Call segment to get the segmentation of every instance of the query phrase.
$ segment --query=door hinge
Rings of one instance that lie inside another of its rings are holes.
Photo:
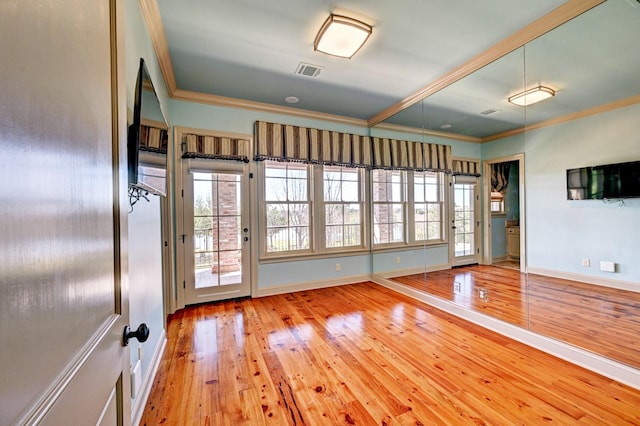
[[[252,179],[254,178],[254,176],[253,172],[250,172],[249,174],[249,178]]]
[[[182,188],[181,193],[181,197],[184,197],[184,191]]]
[[[183,281],[183,289],[186,289],[186,281]]]
[[[185,241],[186,234],[182,234],[181,236],[182,240],[183,245]]]

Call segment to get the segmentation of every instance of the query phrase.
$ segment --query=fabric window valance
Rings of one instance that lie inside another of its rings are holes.
[[[372,168],[440,171],[450,173],[452,169],[451,150],[450,146],[382,138],[377,138],[340,132],[258,121],[255,129],[256,149],[255,160],[299,161],[307,163]]]
[[[370,138],[366,136],[275,123],[261,122],[256,122],[256,153],[254,159],[258,161],[268,160],[287,161],[293,161],[318,164],[337,165],[352,167],[371,167],[371,151]]]
[[[185,134],[183,137],[183,153],[182,158],[196,158],[229,160],[249,162],[249,157],[250,141],[245,139],[191,134]]]
[[[151,126],[141,125],[140,128],[140,149],[165,154],[167,153],[168,139],[168,134],[167,130]]]
[[[462,176],[472,176],[479,177],[481,176],[480,169],[480,163],[476,161],[462,160],[453,160],[453,175]]]
[[[382,138],[372,138],[373,150],[373,168],[409,170],[433,171],[450,173],[452,169],[451,147],[447,145],[442,145]]]

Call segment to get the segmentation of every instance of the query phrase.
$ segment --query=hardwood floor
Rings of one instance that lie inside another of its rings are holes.
[[[255,299],[248,299],[189,307],[175,314],[168,325],[168,344],[140,424],[219,425],[326,425],[527,424],[640,424],[640,392],[541,352],[372,283],[350,285]]]
[[[532,274],[523,274],[518,271],[490,266],[475,265],[460,268],[394,278],[398,282],[491,316],[599,354],[640,369],[640,293],[621,290]],[[487,290],[487,300],[481,300],[478,293],[481,288]]]

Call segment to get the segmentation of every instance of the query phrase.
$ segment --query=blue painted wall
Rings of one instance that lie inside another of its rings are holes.
[[[146,343],[139,344],[136,339],[131,341],[130,361],[132,366],[138,361],[138,346],[142,346],[143,357],[141,362],[143,383],[147,380],[152,380],[149,376],[153,355],[159,350],[164,334],[165,325],[163,307],[162,249],[160,217],[160,198],[152,195],[148,203],[142,199],[128,216],[129,223],[128,230],[129,255],[130,323],[134,328],[144,321],[150,328],[150,336]],[[125,13],[126,97],[129,120],[134,101],[134,94],[140,58],[144,58],[165,115],[168,113],[168,95],[142,14],[137,1],[127,1]],[[136,398],[131,402],[134,409]]]
[[[640,160],[640,129],[637,123],[640,116],[640,105],[633,105],[597,115],[529,132],[526,136],[526,177],[527,253],[529,266],[534,267],[640,283],[640,199],[625,200],[624,205],[606,203],[594,200],[584,201],[567,201],[566,196],[566,169],[592,165]],[[601,260],[613,261],[619,265],[618,273],[608,273],[599,271],[599,264]],[[581,266],[581,258],[591,258],[591,268]]]

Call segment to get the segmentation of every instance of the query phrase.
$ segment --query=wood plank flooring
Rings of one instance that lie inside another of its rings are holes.
[[[621,290],[532,274],[523,274],[516,270],[480,265],[459,268],[393,278],[397,282],[453,302],[533,331],[602,355],[640,369],[640,293]],[[488,298],[485,302],[479,298],[479,288],[487,289]]]
[[[640,424],[640,392],[372,283],[350,285],[262,298],[222,302],[185,308],[173,316],[168,327],[168,344],[140,424],[189,425],[459,425],[572,424],[607,425]]]

